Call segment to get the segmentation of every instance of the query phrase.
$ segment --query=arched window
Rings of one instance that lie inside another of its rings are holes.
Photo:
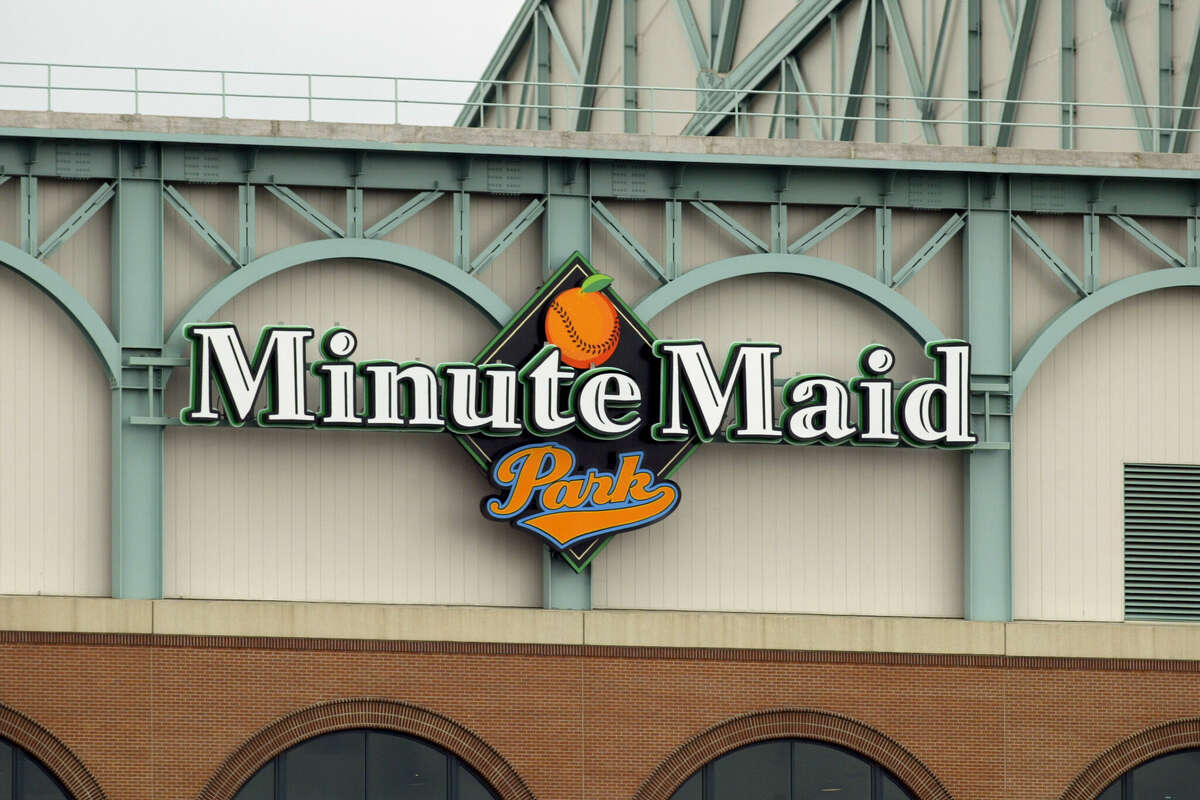
[[[38,761],[22,748],[10,742],[0,739],[0,800],[69,800],[70,796],[56,778]]]
[[[838,746],[806,739],[779,739],[743,746],[711,761],[690,777],[672,796],[672,800],[913,800],[911,794],[889,773],[877,764]]]
[[[1099,795],[1098,800],[1183,800],[1194,797],[1200,784],[1200,748],[1179,751],[1160,756],[1137,766],[1121,776]]]
[[[327,733],[302,742],[281,753],[256,772],[235,795],[235,800],[381,800],[395,798],[407,800],[495,800],[495,796],[472,770],[451,753],[422,740],[389,731],[360,729]]]

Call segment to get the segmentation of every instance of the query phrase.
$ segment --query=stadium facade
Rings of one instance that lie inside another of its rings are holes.
[[[1195,413],[1200,332],[1200,175],[1192,133],[1200,83],[1200,11],[1170,2],[1011,0],[532,0],[523,6],[453,128],[0,111],[0,593],[0,798],[680,798],[1135,800],[1193,796],[1200,780],[1200,431]]]

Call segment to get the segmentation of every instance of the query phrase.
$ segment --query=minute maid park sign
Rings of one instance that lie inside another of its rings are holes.
[[[352,361],[358,338],[347,328],[331,328],[319,341],[322,358],[306,369],[306,344],[316,336],[312,327],[267,326],[250,357],[232,324],[192,324],[185,331],[191,346],[191,401],[180,417],[188,425],[245,424],[265,391],[268,399],[256,419],[260,426],[449,431],[484,469],[496,491],[481,504],[483,515],[539,535],[580,571],[613,535],[645,526],[668,516],[681,501],[680,487],[669,478],[695,447],[722,434],[729,442],[937,447],[956,448],[975,444],[967,413],[970,345],[954,339],[926,345],[935,376],[897,385],[886,376],[896,360],[891,349],[875,343],[861,352],[858,375],[846,381],[821,373],[793,376],[783,387],[777,416],[773,362],[782,350],[776,343],[734,343],[719,369],[700,340],[658,340],[611,288],[611,282],[576,253],[472,362],[429,365],[420,362]],[[306,373],[316,376],[321,394],[318,412],[310,411]]]

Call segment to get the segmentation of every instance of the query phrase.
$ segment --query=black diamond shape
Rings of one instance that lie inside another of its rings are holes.
[[[659,362],[652,352],[653,334],[610,287],[601,290],[618,310],[620,337],[615,353],[603,364],[624,370],[643,389],[642,424],[623,439],[596,440],[574,429],[555,435],[552,439],[575,452],[577,471],[595,468],[609,471],[615,468],[617,454],[637,450],[643,451],[642,465],[661,479],[668,478],[700,442],[694,436],[685,441],[661,441],[651,438],[650,431],[658,406]],[[596,271],[578,251],[540,289],[473,361],[476,365],[500,363],[519,366],[537,354],[545,344],[544,316],[554,297],[563,290],[579,286]],[[547,440],[526,431],[517,436],[491,437],[480,434],[455,435],[458,440],[490,477],[493,461],[514,449]],[[590,539],[558,552],[576,571],[582,571],[616,533]]]

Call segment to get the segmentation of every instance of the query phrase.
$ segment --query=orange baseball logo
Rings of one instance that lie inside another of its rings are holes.
[[[603,364],[614,354],[620,339],[620,327],[617,311],[612,301],[601,292],[612,283],[613,279],[607,275],[595,274],[585,279],[579,287],[563,290],[552,301],[545,320],[546,341],[560,349],[562,363],[572,367],[585,369]]]

